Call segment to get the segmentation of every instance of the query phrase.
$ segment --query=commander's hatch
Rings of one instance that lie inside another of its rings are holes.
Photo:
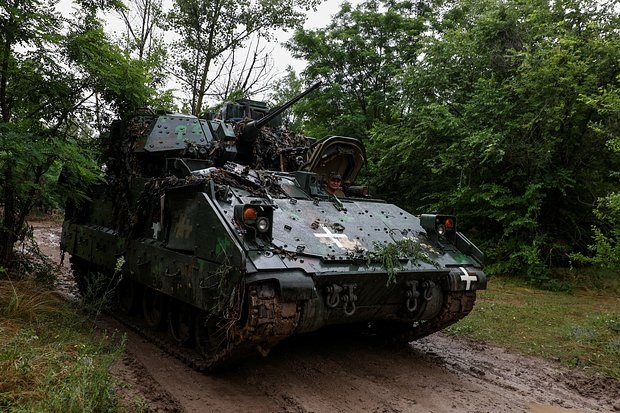
[[[349,184],[353,183],[365,161],[365,149],[361,141],[351,137],[335,136],[331,136],[323,139],[312,145],[309,151],[310,155],[307,162],[302,166],[301,170],[313,172],[321,179],[326,180],[330,173],[334,172],[340,174],[344,183]]]

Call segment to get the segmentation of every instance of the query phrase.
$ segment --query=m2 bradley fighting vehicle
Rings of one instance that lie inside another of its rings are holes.
[[[208,371],[250,354],[266,354],[274,345],[292,335],[315,331],[327,326],[346,326],[394,341],[408,342],[440,330],[467,315],[473,307],[477,290],[486,289],[486,277],[482,269],[483,254],[459,231],[455,216],[432,214],[415,216],[392,204],[366,197],[364,189],[353,185],[365,159],[363,143],[350,137],[331,136],[316,142],[287,131],[266,126],[282,112],[319,85],[314,86],[277,109],[257,115],[247,100],[245,118],[234,125],[226,119],[207,120],[187,115],[144,112],[113,124],[107,143],[106,182],[91,189],[91,201],[79,207],[67,207],[60,248],[70,254],[78,285],[84,292],[97,276],[117,283],[118,306],[125,314],[139,313],[143,324],[151,330],[168,330],[167,339],[177,347],[193,347],[199,355],[196,365]],[[332,174],[341,175],[344,197],[329,194],[322,184]]]

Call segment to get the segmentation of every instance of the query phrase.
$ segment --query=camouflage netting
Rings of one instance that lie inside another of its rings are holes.
[[[169,188],[206,185],[213,180],[217,198],[225,197],[228,187],[240,188],[257,197],[287,197],[276,178],[271,172],[290,172],[298,170],[306,161],[312,140],[301,134],[297,134],[283,128],[262,127],[251,147],[251,161],[245,166],[233,163],[224,163],[223,155],[227,146],[235,145],[234,141],[211,141],[201,145],[187,141],[185,147],[174,153],[152,153],[143,151],[144,144],[159,115],[146,110],[126,121],[114,123],[111,134],[104,141],[104,151],[107,173],[109,196],[114,206],[112,220],[120,234],[137,235],[142,231],[141,223],[148,222],[146,215]],[[200,159],[206,165],[216,167],[207,175],[189,176],[182,178],[170,175],[166,170],[166,158]],[[142,177],[148,179],[140,194],[133,194],[139,198],[135,210],[130,209],[131,182]],[[246,122],[240,122],[235,128],[237,135],[241,133]]]
[[[261,169],[289,172],[298,170],[307,160],[308,152],[311,142],[304,134],[297,134],[285,129],[276,129],[269,127],[263,127],[254,147],[254,168]]]
[[[254,171],[246,167],[240,173],[229,164],[221,168],[215,169],[206,175],[183,177],[169,176],[161,178],[152,178],[147,181],[136,205],[135,210],[126,209],[127,213],[126,226],[120,221],[118,229],[120,233],[132,236],[138,236],[143,230],[144,223],[151,222],[147,216],[153,209],[153,205],[159,205],[161,199],[168,189],[183,187],[198,187],[203,186],[202,190],[207,191],[210,183],[214,182],[215,197],[224,200],[230,187],[241,188],[256,197],[265,197],[269,196],[286,197],[286,193],[281,187],[276,177],[270,174],[265,174],[261,177],[249,173]],[[124,202],[128,202],[125,196]]]

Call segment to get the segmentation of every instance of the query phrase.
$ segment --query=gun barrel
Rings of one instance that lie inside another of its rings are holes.
[[[321,81],[315,83],[307,89],[301,93],[280,106],[269,111],[264,117],[260,119],[255,122],[255,127],[259,128],[265,125],[277,116],[289,108],[301,99],[322,85]]]
[[[317,82],[303,92],[282,105],[272,110],[259,120],[252,121],[244,125],[242,130],[237,137],[237,154],[236,158],[238,162],[248,164],[251,162],[253,154],[253,145],[258,137],[260,128],[268,123],[277,116],[283,112],[305,96],[316,89],[323,83]]]

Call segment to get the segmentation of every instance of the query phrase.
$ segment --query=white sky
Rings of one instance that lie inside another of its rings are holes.
[[[317,8],[317,10],[308,12],[306,21],[304,24],[304,29],[315,29],[325,27],[330,23],[332,16],[336,14],[340,9],[341,4],[346,0],[324,0]],[[292,38],[294,31],[285,32],[281,30],[275,33],[279,43],[274,46],[274,62],[277,71],[284,71],[287,65],[292,66],[294,70],[298,73],[304,69],[306,65],[305,61],[294,59],[287,50],[283,48],[280,44]],[[362,2],[362,0],[348,0],[349,3],[356,5]]]
[[[280,30],[275,33],[276,40],[267,46],[267,50],[271,50],[271,53],[274,67],[272,73],[275,78],[280,77],[284,72],[287,66],[291,65],[298,74],[305,68],[306,62],[302,60],[294,59],[291,54],[281,45],[293,36],[294,30],[285,31]],[[339,10],[341,5],[346,0],[325,0],[318,6],[316,11],[311,11],[307,12],[307,18],[303,28],[310,29],[315,29],[325,27],[330,23],[332,16],[336,14]],[[122,31],[124,27],[120,19],[106,17],[106,29],[113,33],[118,31]],[[73,0],[59,0],[57,8],[60,12],[67,15],[71,14],[74,8],[74,4]],[[354,5],[360,4],[363,0],[348,0],[348,2]],[[256,98],[266,98],[257,95]]]
[[[318,6],[316,11],[311,11],[307,12],[307,18],[303,28],[310,29],[314,29],[327,26],[331,20],[331,17],[339,11],[340,7],[346,0],[325,0]],[[277,41],[273,43],[273,52],[278,54],[276,65],[283,69],[290,64],[298,72],[305,67],[305,62],[291,58],[291,56],[281,45],[293,36],[293,29],[286,32],[282,30],[278,30],[275,34]],[[74,4],[73,0],[59,0],[57,10],[69,15],[73,10]],[[112,19],[107,18],[106,28],[113,32],[117,30],[123,30],[123,26],[120,20]],[[363,0],[349,0],[347,1],[354,5],[360,4]]]

